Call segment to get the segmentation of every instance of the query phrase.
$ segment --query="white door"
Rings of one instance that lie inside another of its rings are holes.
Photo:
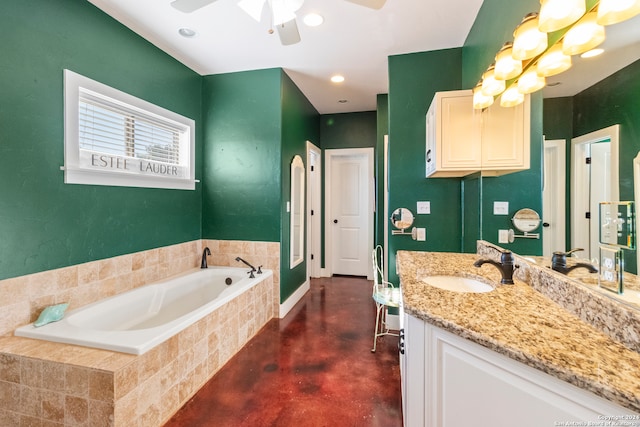
[[[330,267],[331,274],[339,274],[361,276],[370,276],[370,253],[373,243],[373,205],[372,201],[373,187],[373,149],[345,149],[343,150],[327,150],[327,175],[329,193],[326,219],[329,241],[327,258],[331,260]]]
[[[542,214],[543,226],[542,231],[543,255],[551,257],[554,251],[565,251],[565,200],[566,170],[565,161],[566,157],[564,140],[544,140],[544,146],[543,207]]]
[[[572,205],[571,214],[571,248],[581,248],[585,250],[575,255],[581,258],[592,259],[598,257],[599,249],[599,203],[603,201],[619,201],[618,181],[619,125],[615,125],[572,139],[572,170],[571,201]]]
[[[320,149],[307,140],[307,214],[307,265],[308,277],[316,278],[321,276],[321,219],[321,158]]]

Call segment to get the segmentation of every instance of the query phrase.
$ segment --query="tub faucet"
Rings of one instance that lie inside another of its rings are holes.
[[[205,269],[208,268],[207,262],[207,258],[208,254],[210,257],[211,253],[211,252],[209,248],[207,247],[205,247],[202,254],[201,265],[201,269]]]
[[[566,275],[571,271],[577,268],[585,268],[591,273],[597,273],[598,269],[591,264],[587,263],[577,263],[568,268],[566,261],[566,256],[578,251],[582,251],[582,248],[576,248],[567,252],[563,252],[559,251],[553,253],[552,257],[551,268],[554,270]]]
[[[250,276],[248,277],[252,278],[255,278],[254,272],[258,271],[256,269],[256,268],[249,263],[243,259],[239,257],[236,257],[236,261],[244,263],[246,265],[251,268],[250,273],[249,271]]]
[[[506,250],[501,252],[501,259],[500,263],[492,260],[486,259],[480,259],[474,262],[474,267],[479,267],[486,263],[493,265],[500,271],[502,276],[500,284],[514,284],[513,277],[514,270],[520,266],[515,265],[515,259],[513,254],[510,250]]]

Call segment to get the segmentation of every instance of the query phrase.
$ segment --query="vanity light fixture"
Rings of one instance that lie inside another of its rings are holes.
[[[513,85],[503,92],[500,99],[500,106],[505,107],[513,107],[520,104],[524,101],[525,97],[523,93],[519,92],[517,86]]]
[[[492,64],[485,72],[482,77],[482,93],[487,96],[497,96],[505,90],[506,85],[504,80],[497,80],[494,73],[495,69],[495,64]]]
[[[303,21],[306,25],[310,27],[314,27],[318,26],[322,24],[324,20],[323,16],[317,13],[309,13],[304,16]]]
[[[482,91],[482,82],[478,82],[478,84],[474,87],[473,92],[473,109],[482,109],[486,108],[490,106],[494,103],[494,96],[485,95]]]
[[[596,47],[602,43],[605,39],[605,28],[596,22],[597,12],[589,12],[582,19],[567,31],[563,38],[562,47],[563,52],[568,55],[575,55],[583,53]]]
[[[541,6],[539,17],[539,30],[548,33],[562,29],[574,23],[584,15],[586,11],[586,5],[585,0],[540,0]]]
[[[497,80],[508,80],[516,77],[522,73],[522,61],[512,58],[513,43],[507,41],[495,56],[495,66],[494,75]]]
[[[582,59],[583,58],[590,58],[595,57],[601,55],[604,51],[604,49],[600,48],[596,48],[585,52],[580,55]]]
[[[532,67],[526,71],[518,78],[517,85],[517,89],[520,93],[525,94],[532,93],[543,88],[546,84],[546,78],[537,74],[535,67]]]
[[[572,64],[571,57],[565,54],[562,49],[562,44],[556,44],[538,59],[536,69],[538,75],[545,77],[553,76],[569,69]]]
[[[340,83],[344,82],[345,78],[341,75],[335,75],[330,78],[331,82],[336,83]]]
[[[523,19],[514,32],[514,39],[512,51],[513,58],[519,60],[525,60],[533,58],[543,52],[548,46],[548,38],[547,33],[541,32],[538,28],[538,13],[528,13]]]
[[[600,0],[599,3],[597,15],[597,22],[601,25],[609,25],[621,22],[634,16],[640,14],[640,0]]]

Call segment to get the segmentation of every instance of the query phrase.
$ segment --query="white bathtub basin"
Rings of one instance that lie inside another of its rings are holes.
[[[475,279],[465,277],[453,276],[437,275],[435,276],[429,276],[424,278],[423,281],[429,285],[445,290],[457,292],[470,293],[484,293],[492,291],[495,289],[492,285]]]

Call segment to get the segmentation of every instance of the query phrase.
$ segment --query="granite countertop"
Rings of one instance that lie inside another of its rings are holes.
[[[479,268],[472,266],[478,256],[474,254],[398,251],[396,261],[403,293],[404,311],[413,316],[584,389],[636,412],[640,412],[640,354],[616,341],[563,308],[525,283],[516,279],[514,285],[500,285],[500,273],[494,266],[486,264]],[[443,290],[430,286],[422,278],[435,274],[473,277],[495,284],[495,289],[487,293],[462,293]]]

